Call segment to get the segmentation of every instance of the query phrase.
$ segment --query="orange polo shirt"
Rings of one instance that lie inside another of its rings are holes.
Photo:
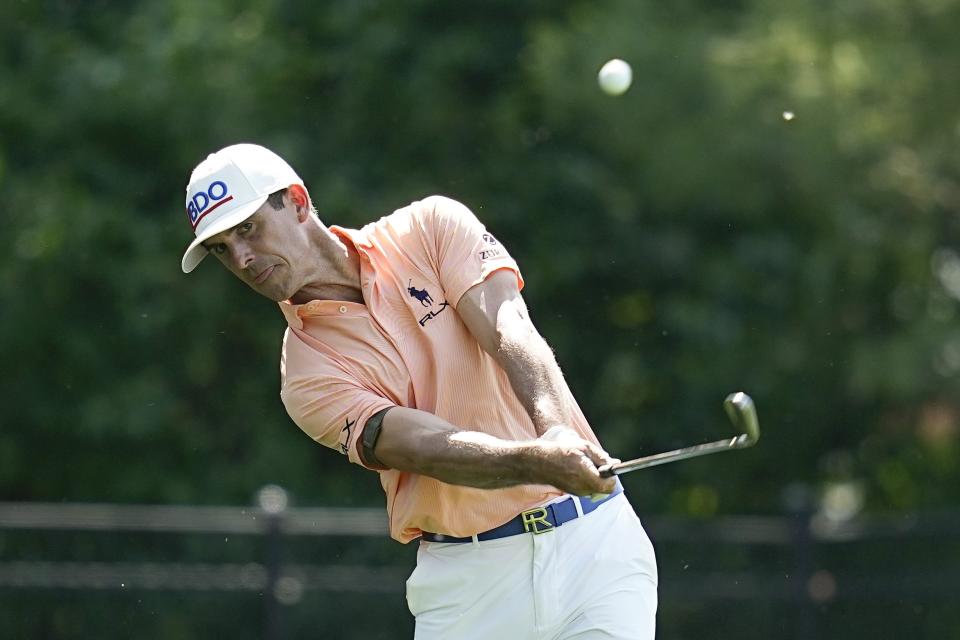
[[[528,440],[538,437],[532,422],[515,395],[505,372],[479,345],[457,314],[456,307],[462,295],[499,268],[515,272],[520,288],[524,285],[517,264],[465,205],[441,196],[430,196],[356,230],[331,227],[331,231],[356,247],[361,259],[361,287],[365,304],[320,299],[300,305],[279,303],[288,323],[281,354],[282,400],[293,421],[314,440],[347,456],[351,462],[363,465],[359,455],[362,429],[368,418],[385,407],[400,406],[427,411],[464,430],[475,430],[508,440]],[[562,493],[552,486],[528,485],[489,490],[452,485],[420,474],[377,469],[385,493],[391,537],[406,543],[425,531],[463,537],[490,529]],[[564,388],[574,428],[587,440],[598,442],[570,392]]]

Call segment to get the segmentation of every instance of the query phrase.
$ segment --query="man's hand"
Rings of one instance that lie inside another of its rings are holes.
[[[562,425],[556,425],[547,430],[537,441],[535,452],[538,469],[543,475],[543,483],[552,485],[565,492],[582,496],[589,496],[594,499],[611,493],[617,484],[615,478],[604,478],[599,475],[598,468],[603,465],[616,463],[620,461],[611,457],[600,447],[582,438],[570,428]]]

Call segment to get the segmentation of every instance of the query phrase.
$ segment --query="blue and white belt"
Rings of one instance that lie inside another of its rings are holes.
[[[476,541],[487,541],[525,533],[542,534],[581,516],[585,516],[595,510],[602,504],[622,493],[622,486],[618,481],[615,490],[610,494],[596,501],[587,498],[569,497],[563,500],[525,511],[504,524],[476,535]],[[426,541],[448,543],[466,543],[475,540],[472,536],[458,537],[428,532],[422,532],[422,539]],[[581,509],[577,509],[576,501],[579,501]]]

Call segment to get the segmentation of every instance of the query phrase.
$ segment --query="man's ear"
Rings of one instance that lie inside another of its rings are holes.
[[[293,184],[288,187],[287,194],[291,201],[294,205],[300,222],[306,221],[311,212],[310,199],[309,195],[304,186],[297,184]]]

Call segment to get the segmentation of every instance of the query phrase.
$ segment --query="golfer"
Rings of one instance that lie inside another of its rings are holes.
[[[653,639],[655,623],[657,573],[653,548],[616,479],[600,477],[598,467],[615,461],[603,450],[567,386],[550,348],[533,326],[520,293],[524,279],[506,249],[463,204],[442,196],[425,197],[357,230],[322,224],[303,181],[281,157],[259,145],[237,144],[211,154],[193,170],[187,189],[186,212],[195,237],[182,258],[182,271],[191,272],[209,252],[255,292],[277,303],[287,322],[281,357],[281,398],[292,420],[312,439],[343,454],[351,462],[378,473],[384,490],[391,536],[402,543],[419,540],[417,566],[407,582],[407,603],[416,620],[416,639]]]

